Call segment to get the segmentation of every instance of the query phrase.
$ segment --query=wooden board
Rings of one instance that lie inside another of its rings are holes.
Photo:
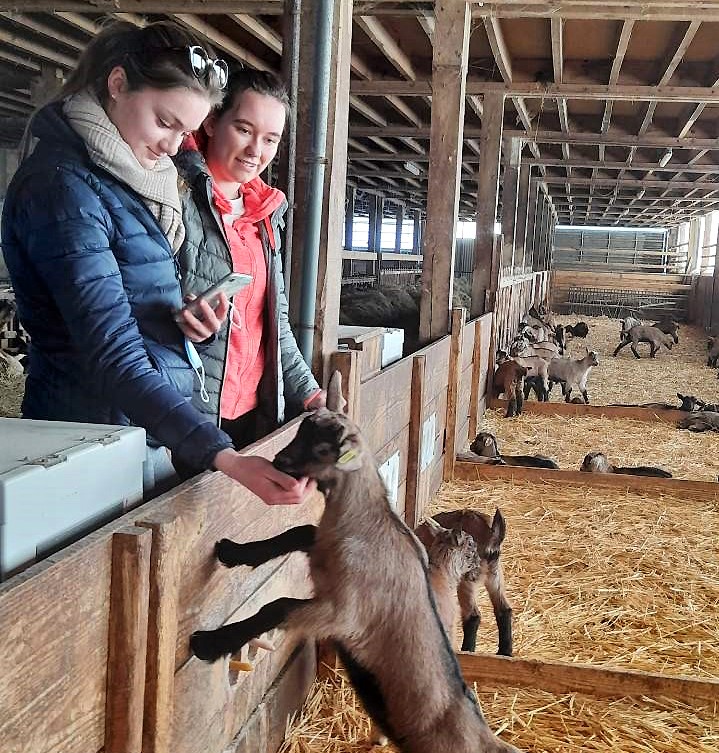
[[[691,481],[680,479],[669,479],[618,474],[595,474],[586,472],[490,465],[471,462],[467,459],[467,455],[461,455],[455,465],[454,480],[475,481],[509,480],[516,481],[529,481],[533,483],[554,483],[587,487],[631,490],[644,494],[651,492],[704,500],[719,499],[719,484],[713,482]]]
[[[0,634],[3,638],[0,654],[0,749],[4,753],[93,753],[102,749],[105,741],[106,693],[109,708],[137,708],[138,697],[115,698],[115,692],[143,690],[136,677],[125,687],[108,687],[109,622],[113,544],[112,533],[123,525],[114,522],[0,585]],[[141,715],[129,720],[122,730],[128,740],[136,741],[141,725]],[[127,753],[139,753],[136,747]]]
[[[719,680],[701,680],[684,676],[673,676],[630,670],[609,669],[589,665],[564,662],[531,660],[484,654],[461,653],[457,655],[465,681],[470,684],[475,682],[481,687],[491,687],[504,686],[530,688],[561,694],[575,692],[598,697],[617,697],[636,696],[652,698],[673,698],[688,704],[705,705],[707,701],[716,702],[719,697]]]
[[[628,419],[650,422],[658,422],[675,424],[688,415],[686,412],[677,410],[654,409],[638,407],[588,405],[560,402],[548,402],[524,401],[523,413],[541,415],[592,416],[609,418]],[[495,409],[506,410],[507,403],[506,399],[490,399],[489,407]]]
[[[446,391],[448,380],[448,368],[451,346],[451,337],[447,336],[418,351],[415,355],[424,355],[426,359],[424,389],[424,397],[425,405],[442,391]]]

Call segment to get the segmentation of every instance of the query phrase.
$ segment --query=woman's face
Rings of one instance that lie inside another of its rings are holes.
[[[140,164],[147,169],[153,169],[159,158],[176,154],[185,135],[197,129],[210,111],[209,98],[201,92],[182,87],[165,90],[146,88],[131,92],[127,90],[127,83],[124,71],[119,65],[108,76],[108,89],[109,97],[106,108],[108,116],[132,151]]]
[[[285,125],[286,113],[283,103],[271,96],[258,93],[252,90],[245,90],[235,97],[232,107],[220,117],[212,115],[205,121],[205,130],[208,136],[207,162],[214,179],[221,184],[248,182],[264,171],[276,154]]]

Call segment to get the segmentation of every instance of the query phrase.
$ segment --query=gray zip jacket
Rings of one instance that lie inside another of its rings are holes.
[[[280,251],[280,231],[283,227],[287,205],[286,201],[269,217],[274,241],[274,249],[264,222],[259,223],[267,270],[267,283],[265,328],[265,367],[259,387],[258,431],[267,433],[302,411],[304,401],[320,388],[302,356],[290,327]],[[177,257],[183,293],[191,292],[197,294],[233,271],[229,244],[221,218],[212,199],[212,181],[202,154],[194,150],[182,150],[175,159],[183,184],[180,188],[186,237]],[[209,403],[202,402],[199,393],[199,381],[195,380],[193,403],[198,409],[213,416],[219,425],[221,388],[226,367],[230,324],[228,318],[214,339],[197,347],[206,371],[205,386],[209,396]]]

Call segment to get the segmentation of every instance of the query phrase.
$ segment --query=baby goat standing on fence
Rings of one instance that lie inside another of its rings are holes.
[[[218,556],[225,565],[257,565],[290,551],[308,551],[315,596],[310,599],[282,598],[268,604],[250,618],[210,631],[194,632],[190,647],[199,658],[212,661],[237,651],[251,639],[278,626],[296,630],[309,639],[332,639],[351,680],[371,717],[403,753],[507,753],[517,750],[496,737],[485,721],[473,693],[465,685],[458,664],[438,615],[428,578],[426,554],[415,536],[392,510],[374,458],[356,426],[341,411],[343,402],[336,372],[328,388],[327,405],[303,420],[294,439],[274,458],[275,467],[293,476],[314,478],[325,497],[325,508],[318,527],[301,526],[263,542],[239,544],[224,540],[217,545]]]

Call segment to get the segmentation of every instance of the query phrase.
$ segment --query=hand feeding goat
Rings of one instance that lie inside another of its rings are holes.
[[[512,638],[512,608],[505,593],[503,568],[501,562],[501,546],[506,534],[506,524],[498,508],[493,517],[472,509],[440,512],[433,519],[444,528],[458,530],[469,534],[476,543],[476,555],[475,566],[461,578],[457,591],[463,630],[462,651],[475,651],[477,634],[480,624],[480,615],[477,605],[477,590],[481,585],[485,588],[490,598],[498,630],[498,654],[511,656],[513,651]],[[420,538],[424,540],[421,530]]]
[[[497,459],[502,461],[501,464],[505,465],[523,467],[531,467],[555,469],[560,469],[556,462],[545,456],[539,455],[504,455],[500,454],[496,437],[492,434],[488,432],[479,432],[470,445],[470,450],[480,457]]]
[[[601,452],[591,452],[586,455],[580,468],[582,472],[610,474],[609,473],[629,475],[651,476],[655,477],[668,478],[672,477],[671,473],[660,468],[649,466],[621,467],[610,464],[605,454]]]
[[[582,359],[574,360],[567,358],[555,358],[548,364],[549,392],[555,384],[560,383],[566,402],[571,402],[571,393],[574,388],[578,388],[584,400],[585,404],[589,404],[587,385],[588,376],[592,368],[599,365],[597,352],[586,348],[586,354]]]
[[[197,657],[211,661],[235,652],[253,638],[278,626],[296,630],[311,639],[331,639],[368,713],[403,753],[509,753],[517,750],[494,735],[484,719],[473,693],[465,685],[455,656],[440,621],[429,583],[426,556],[418,540],[391,508],[373,456],[356,426],[343,413],[339,374],[334,374],[328,390],[327,409],[320,409],[303,420],[294,439],[274,458],[275,467],[291,475],[315,478],[327,501],[319,526],[301,526],[266,541],[238,544],[225,540],[217,544],[218,557],[227,565],[257,565],[290,551],[308,551],[315,596],[310,599],[281,598],[262,607],[253,617],[212,630],[193,633],[190,646]]]
[[[662,344],[671,351],[674,342],[671,335],[666,334],[657,328],[649,325],[635,325],[625,333],[621,334],[621,341],[614,351],[612,356],[616,356],[620,350],[631,343],[631,350],[636,358],[641,359],[636,347],[639,342],[644,342],[650,344],[650,357],[654,359]]]

